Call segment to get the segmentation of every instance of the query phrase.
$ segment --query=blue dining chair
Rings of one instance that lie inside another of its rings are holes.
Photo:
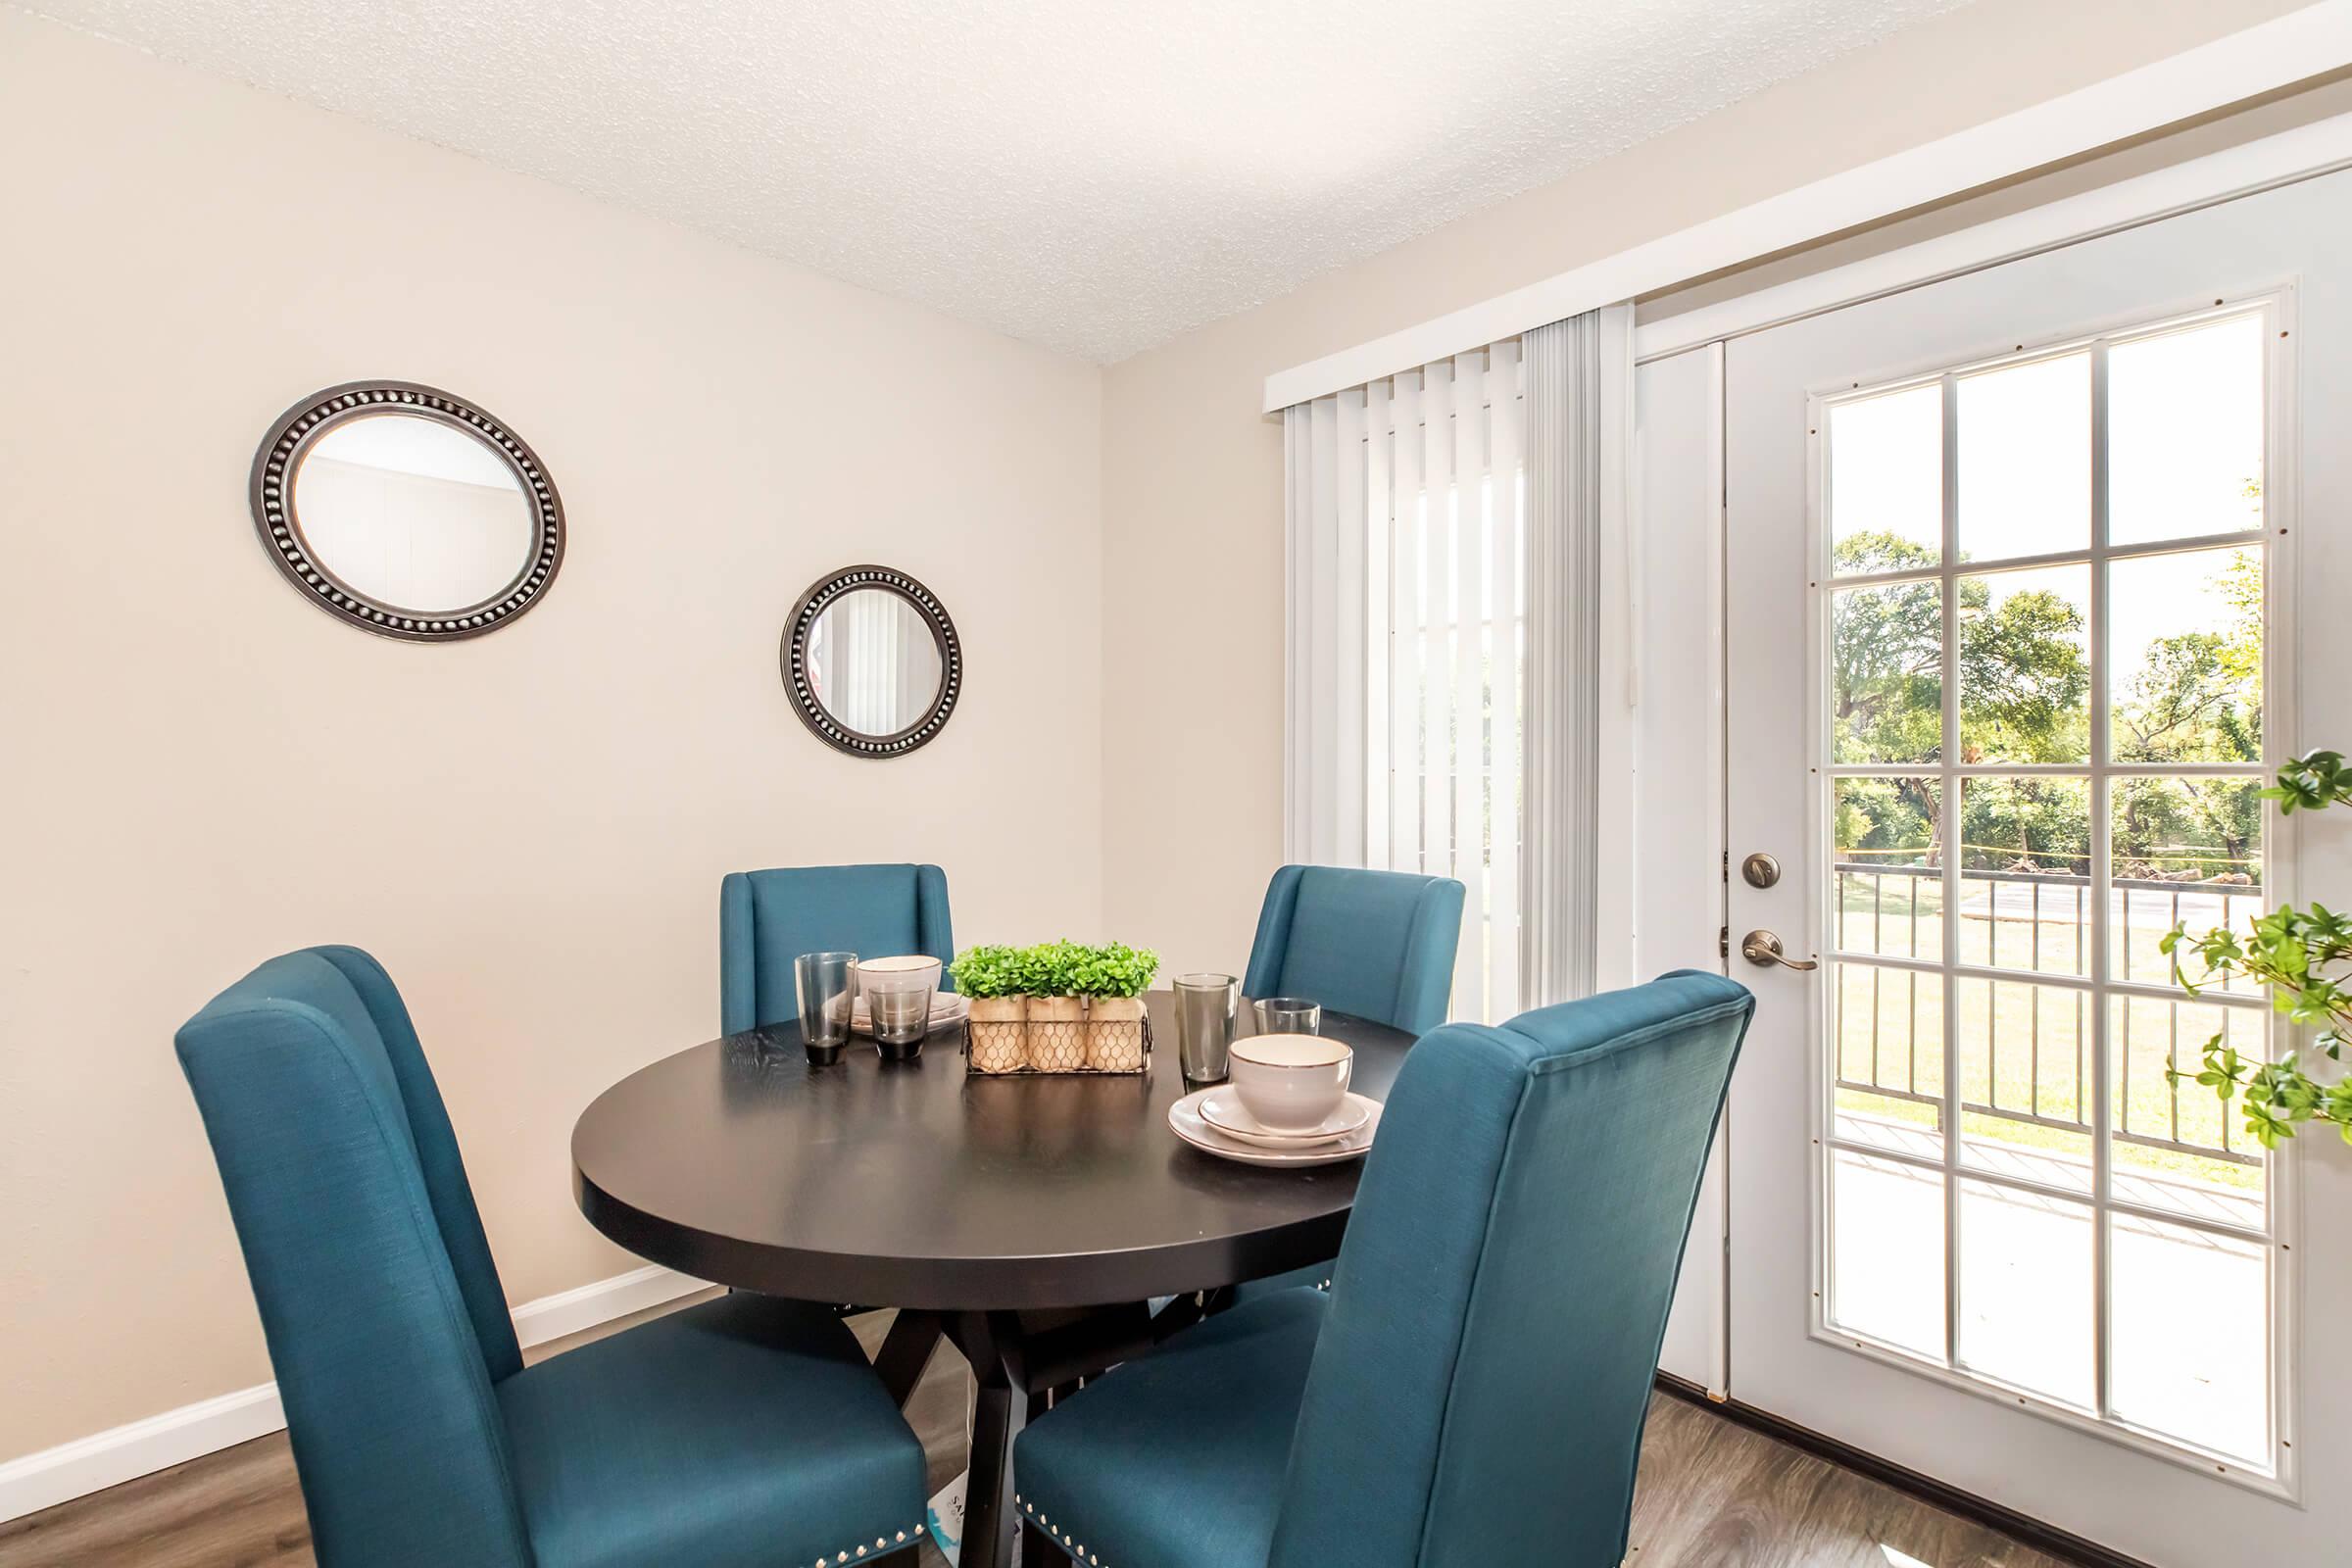
[[[796,957],[815,951],[846,951],[871,956],[922,954],[950,962],[955,956],[946,876],[936,864],[873,864],[770,869],[729,873],[723,878],[720,898],[721,1033],[730,1034],[794,1018],[797,1014]],[[942,988],[952,990],[952,981],[943,974]]]
[[[318,1561],[327,1568],[402,1568],[428,1563],[486,1568],[605,1568],[683,1562],[755,1568],[912,1558],[926,1504],[924,1453],[847,1328],[825,1309],[740,1294],[689,1308],[525,1367],[450,1122],[404,1004],[384,969],[360,949],[320,946],[270,959],[218,997],[179,1029],[175,1048],[212,1143],[266,1334]]]
[[[1446,1019],[1460,936],[1465,891],[1460,881],[1402,872],[1288,864],[1276,871],[1265,896],[1243,990],[1248,997],[1301,996],[1334,1009],[1380,1022],[1418,1037]],[[1237,1287],[1236,1302],[1301,1285],[1330,1286],[1333,1265],[1327,1261]]]
[[[1661,1342],[1701,1173],[1754,1002],[1745,988],[1714,974],[1679,972],[1647,985],[1524,1013],[1501,1027],[1450,1024],[1420,1041],[1398,1074],[1361,1179],[1333,1292],[1283,1291],[1207,1320],[1095,1381],[1043,1414],[1015,1443],[1015,1486],[1023,1528],[1088,1568],[1302,1568],[1345,1561],[1353,1568],[1460,1568],[1542,1563],[1556,1568],[1613,1568],[1625,1558],[1638,1455]]]
[[[1332,1009],[1378,1021],[1418,1037],[1446,1020],[1462,920],[1464,887],[1458,880],[1401,872],[1288,864],[1275,872],[1264,899],[1243,989],[1249,997],[1301,996]]]

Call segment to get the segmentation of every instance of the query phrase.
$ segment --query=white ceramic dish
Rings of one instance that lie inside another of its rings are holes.
[[[1208,1090],[1200,1099],[1198,1108],[1200,1116],[1218,1132],[1259,1148],[1296,1149],[1339,1139],[1357,1130],[1368,1119],[1370,1102],[1353,1096],[1343,1101],[1341,1106],[1316,1127],[1299,1131],[1268,1129],[1254,1119],[1229,1085]]]
[[[933,997],[929,1028],[942,1029],[963,1021],[969,1015],[969,1000],[957,994],[941,992]],[[872,1031],[870,1010],[861,995],[855,1001],[851,1021],[852,1032],[869,1036]]]
[[[859,991],[870,989],[904,990],[928,985],[935,987],[939,984],[944,966],[940,959],[924,955],[903,955],[861,959],[858,964]]]
[[[1291,1150],[1256,1148],[1225,1134],[1208,1124],[1199,1113],[1199,1101],[1215,1090],[1203,1090],[1185,1096],[1170,1106],[1168,1118],[1172,1132],[1183,1142],[1206,1153],[1250,1165],[1273,1168],[1305,1168],[1344,1162],[1361,1157],[1371,1146],[1381,1116],[1380,1102],[1350,1093],[1347,1098],[1349,1102],[1360,1102],[1367,1109],[1363,1123],[1354,1131],[1338,1140]]]
[[[1250,1036],[1235,1040],[1230,1049],[1229,1074],[1232,1087],[1254,1121],[1270,1132],[1301,1132],[1318,1127],[1341,1106],[1350,1084],[1353,1052],[1345,1042],[1313,1035],[1278,1034]]]

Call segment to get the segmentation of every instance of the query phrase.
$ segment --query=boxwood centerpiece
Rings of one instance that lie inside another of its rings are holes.
[[[951,965],[956,986],[970,1002],[969,1066],[983,1073],[1102,1071],[1138,1072],[1146,1067],[1144,994],[1159,969],[1157,954],[1117,942],[1095,947],[1064,940],[1028,947],[981,946],[965,950]]]

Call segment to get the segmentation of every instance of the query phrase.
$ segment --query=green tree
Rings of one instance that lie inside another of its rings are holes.
[[[2087,755],[2086,698],[2089,682],[2086,618],[2082,606],[2045,588],[2014,592],[1994,606],[1988,579],[1974,576],[1959,582],[1962,761],[2077,762]]]
[[[1967,576],[1957,588],[1961,759],[2039,762],[2080,761],[2087,751],[2084,701],[2089,682],[2082,610],[2065,597],[2039,588],[2013,593],[1995,603],[1990,581]],[[1832,662],[1836,757],[1840,761],[1940,762],[1943,752],[1942,597],[1939,582],[1933,579],[1850,590],[1839,595],[1834,616]],[[1839,575],[1928,569],[1938,564],[1937,552],[1888,532],[1851,534],[1837,544],[1833,557]],[[1927,843],[1940,850],[1944,804],[1933,779],[1892,779],[1886,796],[1927,824]],[[1840,843],[1860,848],[1892,824],[1841,823]]]
[[[2118,761],[2258,761],[2261,756],[2262,709],[2263,574],[2259,553],[2249,550],[2230,553],[2213,585],[2232,614],[2220,631],[2191,631],[2156,639],[2147,648],[2140,666],[2118,693],[2112,720]]]
[[[2149,644],[2136,670],[2118,692],[2111,718],[2115,756],[2120,762],[2258,762],[2262,749],[2262,567],[2257,552],[2241,551],[2228,555],[2214,584],[2232,614],[2221,630],[2195,630],[2159,638]],[[2184,777],[2121,777],[2113,784],[2116,874],[2128,877],[2258,877],[2263,796],[2248,784]]]
[[[1990,578],[1963,577],[1957,586],[1961,760],[2079,764],[2089,756],[2087,628],[2078,603],[2045,590],[2016,591],[1994,604]],[[2216,587],[2232,613],[2221,629],[2183,632],[2153,641],[2116,694],[2110,717],[2118,762],[2245,762],[2261,757],[2262,566],[2257,551],[2222,555]],[[1930,578],[1845,591],[1836,601],[1831,653],[1837,760],[1934,763],[1943,760],[1942,589]],[[2234,781],[2124,775],[2112,785],[2115,871],[2125,878],[2259,880],[2262,802],[2254,787]],[[2089,871],[2088,795],[2080,780],[1976,779],[1962,794],[1958,838],[1972,866],[2003,866],[2022,859],[2051,871]],[[1926,775],[1840,784],[1837,844],[1855,851],[1927,846],[1926,863],[1938,863],[1947,837],[1940,783]],[[1848,536],[1833,552],[1839,575],[1930,570],[1938,563],[1937,551],[1883,531]]]
[[[2149,647],[2143,662],[2113,709],[2114,740],[2118,761],[2258,760],[2260,757],[2259,658],[2249,675],[2238,668],[2232,638],[2211,632],[2190,632],[2156,639]]]
[[[2082,873],[2088,869],[2088,794],[2086,784],[2074,778],[1974,778],[1965,789],[1960,841],[1966,848],[1962,864],[1972,868],[2001,869],[2021,860],[2045,871]]]

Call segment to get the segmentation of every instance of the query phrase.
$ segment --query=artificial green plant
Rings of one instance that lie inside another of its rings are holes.
[[[2352,959],[2352,919],[2315,903],[2306,910],[2291,906],[2258,916],[2246,933],[2221,926],[2194,937],[2177,926],[2160,943],[2188,994],[2235,973],[2270,987],[2275,1007],[2291,1025],[2317,1028],[2311,1045],[2331,1061],[2341,1062],[2345,1041],[2352,1036],[2352,976],[2340,967]],[[2322,1083],[2303,1069],[2301,1048],[2292,1045],[2275,1060],[2241,1054],[2218,1032],[2203,1048],[2200,1071],[2166,1070],[2175,1085],[2187,1077],[2212,1089],[2226,1105],[2242,1093],[2246,1130],[2267,1148],[2275,1149],[2306,1121],[2331,1124],[2352,1144],[2352,1076]],[[2352,772],[2339,753],[2315,750],[2279,770],[2278,785],[2261,792],[2285,813],[2352,804]],[[2203,971],[2192,980],[2180,961],[2183,952],[2195,956]]]
[[[957,991],[968,999],[989,999],[1022,995],[1025,976],[1020,965],[1021,951],[1006,945],[981,945],[966,950],[949,966]]]
[[[949,966],[958,992],[970,999],[1011,996],[1132,998],[1144,994],[1159,970],[1158,954],[1117,942],[1093,947],[1064,940],[1022,948],[988,944],[967,949]]]
[[[1072,959],[1068,979],[1072,994],[1098,998],[1135,998],[1147,991],[1159,969],[1159,956],[1152,950],[1137,950],[1123,943],[1114,942],[1102,946],[1078,948]]]

